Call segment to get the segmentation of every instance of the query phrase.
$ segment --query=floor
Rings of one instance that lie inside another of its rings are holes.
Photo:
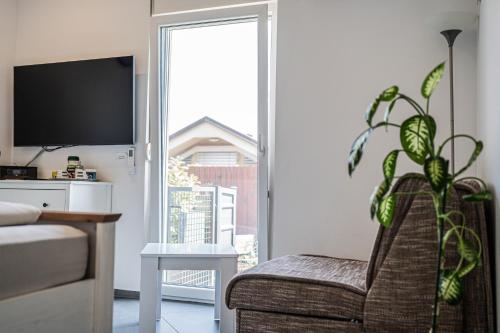
[[[196,303],[169,301],[162,301],[162,320],[158,322],[159,328],[158,332],[165,333],[214,333],[219,332],[218,323],[213,320],[213,313],[214,309],[213,305],[208,305]],[[116,299],[114,303],[113,333],[134,333],[138,332],[139,314],[139,301],[128,299]]]

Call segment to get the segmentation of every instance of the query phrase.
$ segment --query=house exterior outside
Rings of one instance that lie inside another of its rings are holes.
[[[257,141],[250,136],[239,132],[209,117],[204,117],[172,134],[169,138],[169,156],[178,158],[185,162],[189,168],[189,172],[198,178],[202,187],[212,185],[233,188],[237,189],[236,218],[236,235],[257,235]]]
[[[172,134],[169,138],[169,155],[184,160],[187,164],[195,166],[242,166],[253,165],[257,163],[257,144],[256,140],[249,136],[241,133],[209,117],[203,117],[197,121]]]

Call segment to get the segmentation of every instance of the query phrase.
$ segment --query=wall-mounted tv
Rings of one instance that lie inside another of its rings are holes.
[[[54,146],[77,145],[129,145],[135,142],[134,91],[134,56],[120,57],[14,67],[14,146]]]

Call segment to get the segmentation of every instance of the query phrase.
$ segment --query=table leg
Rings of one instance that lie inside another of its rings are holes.
[[[232,278],[237,272],[237,262],[236,258],[223,258],[221,263],[220,278],[220,293],[221,297],[220,308],[220,322],[219,320],[220,333],[233,333],[235,329],[235,311],[228,308],[223,300],[229,282]]]
[[[215,290],[214,311],[214,320],[220,320],[221,299],[221,274],[220,272],[216,270],[215,273]]]
[[[141,276],[140,299],[139,328],[140,333],[151,333],[156,332],[156,316],[157,306],[156,306],[158,295],[158,280],[160,276],[158,268],[158,258],[143,257],[141,260]]]
[[[163,275],[161,270],[159,270],[158,273],[157,285],[156,294],[156,320],[161,320],[161,316],[162,294],[162,275]]]

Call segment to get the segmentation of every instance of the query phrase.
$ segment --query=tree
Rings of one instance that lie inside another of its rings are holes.
[[[168,172],[168,185],[171,186],[186,187],[190,187],[201,184],[197,176],[189,173],[189,168],[184,161],[183,161],[178,157],[172,157],[169,159]]]

